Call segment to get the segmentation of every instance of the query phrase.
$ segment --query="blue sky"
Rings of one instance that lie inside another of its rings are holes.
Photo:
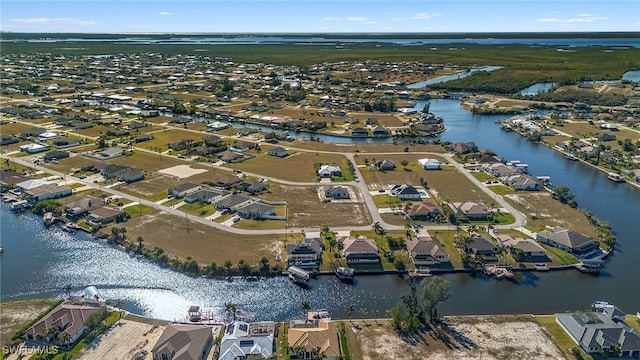
[[[101,1],[88,0],[76,1],[1,0],[0,5],[0,30],[20,32],[159,33],[167,32],[190,33],[239,33],[293,32],[531,32],[640,31],[640,1],[592,1],[588,0],[542,1],[505,0],[497,1],[361,1],[357,0],[293,1],[203,1],[127,1],[123,0]]]

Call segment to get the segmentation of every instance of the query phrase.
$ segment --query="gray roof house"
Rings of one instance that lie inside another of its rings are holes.
[[[214,202],[217,210],[228,209],[236,212],[238,208],[249,203],[254,200],[247,195],[234,193],[235,194],[230,194],[219,199]]]
[[[279,157],[285,157],[289,155],[288,150],[282,147],[276,147],[267,151],[267,155]]]
[[[377,246],[374,240],[361,236],[357,238],[351,237],[350,236],[338,239],[338,241],[342,242],[344,246],[342,251],[343,255],[348,263],[378,263],[380,260]]]
[[[305,238],[305,239],[291,243],[286,244],[287,258],[287,267],[294,265],[301,268],[310,269],[318,269],[322,251],[322,241],[318,238]]]
[[[188,182],[176,186],[176,187],[171,188],[168,190],[168,194],[180,198],[200,190],[200,185],[199,185],[192,183]]]
[[[395,196],[402,200],[421,200],[421,196],[418,190],[414,186],[407,184],[403,184],[401,185],[393,185],[390,189],[390,193]]]
[[[213,339],[212,328],[204,325],[180,324],[169,324],[165,329],[151,351],[153,356],[153,360],[187,360],[206,359],[209,352],[212,346]]]
[[[325,197],[328,199],[349,199],[350,195],[348,189],[344,186],[325,185],[324,188]]]
[[[275,207],[264,203],[259,201],[257,201],[244,205],[238,206],[237,210],[238,214],[241,218],[260,219],[265,219],[271,216],[275,216]]]
[[[30,199],[34,201],[40,201],[50,199],[58,198],[72,195],[72,189],[66,186],[60,186],[56,184],[45,184],[25,191],[26,196]]]
[[[464,245],[464,250],[466,253],[474,255],[476,257],[483,256],[484,260],[491,261],[497,261],[497,247],[489,240],[481,236],[473,236],[472,241]]]
[[[413,260],[415,266],[417,267],[434,265],[449,262],[449,256],[442,248],[438,242],[434,240],[429,236],[419,236],[421,237],[407,239],[406,244],[407,250]]]
[[[396,167],[395,163],[393,161],[384,159],[386,160],[381,160],[376,164],[378,168],[382,171],[387,171],[394,170]]]
[[[131,169],[130,170],[124,173],[119,176],[118,180],[123,182],[130,183],[141,180],[145,178],[145,174],[139,170]]]
[[[265,184],[264,183],[254,179],[250,179],[244,181],[240,183],[239,187],[248,192],[252,194],[258,193],[263,191],[267,188]]]
[[[117,178],[122,175],[131,170],[132,169],[126,166],[114,164],[109,164],[100,171],[101,175],[106,179]]]
[[[227,190],[219,188],[214,188],[210,187],[208,188],[202,189],[186,195],[184,197],[184,201],[187,203],[194,203],[199,201],[204,202],[212,202],[231,193]]]
[[[640,337],[637,330],[633,329],[623,322],[616,318],[613,318],[604,313],[594,312],[581,312],[577,313],[572,313],[556,314],[556,322],[563,328],[576,344],[578,344],[586,353],[596,353],[602,351],[606,352],[611,350],[615,343],[619,346],[621,356],[640,357]]]
[[[544,230],[538,233],[537,232],[536,240],[542,243],[553,246],[562,250],[570,252],[575,255],[583,255],[591,252],[599,248],[599,244],[598,241],[585,235],[576,232],[562,227],[555,227],[550,230]]]
[[[274,341],[275,323],[270,322],[258,323],[248,323],[241,321],[237,321],[228,325],[225,330],[225,333],[220,343],[219,360],[228,360],[243,359],[250,354],[254,354],[266,359],[270,358],[274,352]]]

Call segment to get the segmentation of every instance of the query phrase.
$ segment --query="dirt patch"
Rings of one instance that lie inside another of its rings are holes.
[[[164,326],[151,325],[127,320],[121,320],[119,324],[114,325],[109,331],[92,342],[77,359],[81,360],[100,359],[152,359],[151,350],[164,330]]]
[[[361,326],[362,330],[347,336],[354,336],[363,360],[390,359],[471,359],[559,359],[564,358],[554,343],[534,320],[509,316],[474,317],[446,318],[445,325],[414,336],[401,337],[393,330],[388,322],[371,323],[367,326]]]
[[[199,174],[207,172],[207,170],[203,169],[196,169],[192,168],[188,165],[179,165],[163,169],[158,171],[159,173],[168,175],[176,178],[183,179]]]
[[[0,304],[0,346],[8,345],[11,341],[11,337],[20,329],[34,319],[40,314],[48,309],[51,305],[55,303],[55,300],[27,300],[25,301],[21,301],[9,302]]]

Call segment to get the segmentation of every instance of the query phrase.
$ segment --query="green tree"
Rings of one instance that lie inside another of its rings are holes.
[[[400,164],[404,167],[402,168],[406,170],[406,167],[409,163],[410,162],[405,159],[403,159],[404,160],[401,160]]]
[[[437,310],[437,306],[446,300],[452,295],[449,288],[449,281],[439,276],[433,276],[422,281],[422,291],[421,306],[426,316],[428,316],[431,322],[437,321],[439,318]]]
[[[301,308],[303,315],[303,319],[307,320],[307,314],[311,309],[311,305],[309,301],[307,300],[303,300],[301,303]]]
[[[351,317],[354,310],[354,304],[349,304],[346,309],[347,314],[349,318],[349,321],[352,322],[352,317]]]
[[[561,186],[554,187],[552,193],[552,197],[557,200],[564,204],[566,204],[572,207],[577,207],[577,202],[574,200],[575,196],[570,190],[570,188],[566,185],[559,185]]]

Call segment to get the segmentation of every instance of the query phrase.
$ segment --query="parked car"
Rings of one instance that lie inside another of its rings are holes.
[[[241,217],[240,216],[236,216],[233,218],[233,222],[236,223],[241,220]]]

